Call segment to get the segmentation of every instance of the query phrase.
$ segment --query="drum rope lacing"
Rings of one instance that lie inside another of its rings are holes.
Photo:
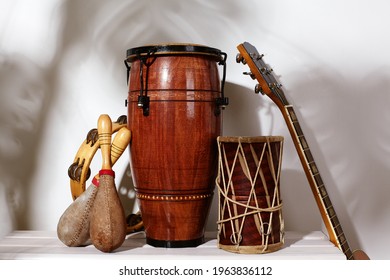
[[[231,226],[235,231],[230,238],[232,244],[239,246],[242,239],[242,232],[246,217],[253,215],[256,227],[262,237],[262,252],[265,252],[268,248],[270,235],[272,231],[272,221],[275,212],[279,211],[280,231],[280,240],[283,240],[284,234],[284,222],[281,215],[282,203],[279,197],[279,185],[280,179],[281,161],[279,161],[276,175],[272,156],[272,152],[269,139],[267,137],[267,145],[264,145],[259,159],[251,143],[250,145],[251,153],[256,164],[257,168],[253,178],[250,173],[249,167],[246,160],[242,143],[239,137],[238,145],[231,168],[230,169],[225,150],[218,141],[218,145],[220,160],[216,182],[219,192],[223,196],[224,200],[223,206],[219,208],[219,219],[217,222],[220,230],[224,231],[224,223],[229,222]],[[228,195],[229,189],[235,197],[232,178],[233,176],[233,170],[238,160],[245,175],[250,182],[251,188],[249,196],[246,204],[236,201]],[[274,183],[275,189],[272,203],[269,198],[268,186],[265,180],[263,172],[261,168],[261,164],[265,153],[270,163],[270,168]],[[259,177],[263,184],[266,195],[268,208],[259,207],[256,197],[255,188],[256,182]],[[261,216],[261,212],[270,212],[269,222],[264,222]],[[242,214],[237,214],[237,206],[245,207],[245,212]],[[228,181],[226,186],[222,158],[227,171]],[[226,207],[229,214],[229,218],[222,218]],[[221,188],[220,183],[222,178],[224,189]],[[253,201],[255,202],[255,206],[249,205]],[[280,153],[282,150],[282,143],[280,146]],[[239,223],[239,218],[242,218],[241,223]],[[265,225],[267,225],[267,230],[264,230]],[[266,149],[268,146],[268,154]]]

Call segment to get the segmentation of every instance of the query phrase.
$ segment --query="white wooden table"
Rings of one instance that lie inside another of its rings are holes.
[[[130,259],[139,260],[162,259],[175,259],[194,260],[207,259],[230,260],[234,259],[251,260],[285,260],[290,259],[301,260],[312,259],[335,260],[333,259],[345,260],[345,255],[329,241],[326,235],[319,231],[304,233],[290,232],[286,232],[285,241],[283,248],[275,252],[266,254],[238,254],[225,251],[217,248],[216,233],[208,232],[205,237],[207,242],[195,248],[156,248],[146,244],[144,233],[139,233],[128,235],[123,245],[118,249],[111,253],[103,253],[96,249],[93,245],[71,248],[64,245],[57,237],[56,232],[52,231],[14,231],[0,241],[0,259],[6,260],[23,259],[27,260],[38,259],[73,259],[77,258],[84,259]]]

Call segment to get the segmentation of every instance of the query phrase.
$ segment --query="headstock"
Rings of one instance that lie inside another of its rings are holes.
[[[237,46],[239,52],[236,58],[237,63],[242,63],[250,68],[250,72],[245,72],[242,74],[249,75],[252,79],[256,79],[258,83],[255,87],[255,92],[264,94],[268,95],[279,108],[284,107],[289,104],[281,88],[281,85],[276,79],[273,75],[273,69],[268,66],[263,60],[263,54],[259,54],[256,48],[249,43],[245,42]]]

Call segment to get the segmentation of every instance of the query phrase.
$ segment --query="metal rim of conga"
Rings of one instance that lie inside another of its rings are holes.
[[[132,48],[127,50],[127,61],[132,62],[135,60],[139,59],[140,56],[150,56],[151,54],[155,56],[164,55],[176,55],[185,54],[190,55],[188,54],[195,55],[205,55],[214,57],[218,61],[224,60],[223,56],[224,54],[221,50],[203,45],[193,44],[176,43],[174,44],[150,45]]]
[[[218,64],[223,66],[223,71],[220,89],[221,97],[216,98],[217,108],[214,112],[219,116],[221,109],[225,108],[229,103],[229,99],[224,96],[224,88],[226,76],[226,66],[227,54],[218,49],[198,44],[172,43],[172,44],[149,45],[127,49],[127,56],[124,62],[127,69],[127,80],[129,83],[129,76],[131,67],[130,64],[135,61],[139,61],[142,66],[144,64],[149,65],[159,56],[181,55],[206,56],[213,58]],[[141,85],[138,106],[144,110],[144,115],[149,116],[149,97],[143,93],[143,67],[139,67],[140,71],[140,77]],[[147,62],[150,58],[154,58],[151,62]]]

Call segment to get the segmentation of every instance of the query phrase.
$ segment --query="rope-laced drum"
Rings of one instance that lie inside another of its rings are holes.
[[[218,137],[219,162],[218,175],[216,180],[219,196],[218,247],[225,250],[238,253],[266,253],[275,251],[280,249],[284,242],[284,222],[282,214],[282,202],[280,194],[280,179],[283,144],[283,136],[261,136],[259,137]]]

